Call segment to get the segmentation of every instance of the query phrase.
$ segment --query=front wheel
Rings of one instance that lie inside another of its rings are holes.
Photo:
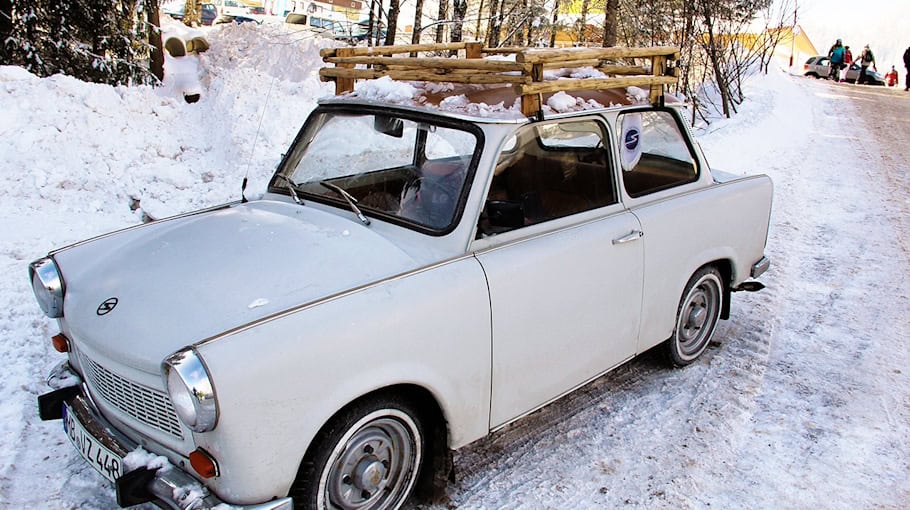
[[[713,335],[720,317],[723,298],[723,285],[720,273],[713,267],[704,267],[694,274],[685,287],[678,309],[675,327],[672,335],[668,341],[668,354],[671,362],[677,366],[685,366],[696,360],[706,349]]]
[[[413,492],[423,462],[427,444],[423,426],[414,406],[407,401],[392,397],[385,397],[358,403],[338,415],[322,430],[314,441],[313,451],[309,453],[303,463],[292,491],[296,508],[327,510],[392,510],[400,508]]]

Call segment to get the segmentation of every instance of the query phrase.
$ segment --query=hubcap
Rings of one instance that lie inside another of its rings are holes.
[[[719,311],[720,295],[720,289],[715,278],[710,275],[705,275],[690,291],[680,312],[679,323],[677,327],[677,337],[680,355],[687,358],[695,357],[703,351],[713,333]]]
[[[395,409],[372,413],[353,426],[335,448],[321,477],[321,488],[320,509],[357,510],[390,510],[398,508],[403,503],[415,481],[421,455],[416,426],[409,416]],[[389,416],[389,413],[398,414],[399,418]]]

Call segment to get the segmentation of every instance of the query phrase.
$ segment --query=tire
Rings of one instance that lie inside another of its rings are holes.
[[[676,366],[685,366],[691,364],[705,351],[714,333],[721,314],[723,303],[724,284],[721,276],[717,269],[710,265],[697,271],[687,283],[678,307],[676,322],[673,333],[667,343],[669,360]]]
[[[428,439],[419,414],[411,402],[392,396],[382,396],[356,403],[338,414],[320,431],[302,464],[296,481],[290,492],[297,509],[339,510],[392,510],[400,508],[413,493],[426,456]]]

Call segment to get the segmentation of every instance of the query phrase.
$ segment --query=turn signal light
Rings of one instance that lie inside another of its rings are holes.
[[[219,475],[217,463],[206,451],[200,448],[198,448],[190,453],[189,456],[190,463],[194,470],[202,477],[206,479],[218,476]]]
[[[66,353],[70,351],[68,338],[61,333],[52,337],[52,343],[55,350],[61,353]]]

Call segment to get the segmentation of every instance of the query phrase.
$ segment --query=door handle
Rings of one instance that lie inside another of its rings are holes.
[[[612,240],[612,245],[617,245],[626,243],[638,240],[643,236],[643,232],[638,230],[634,230],[626,235]]]

